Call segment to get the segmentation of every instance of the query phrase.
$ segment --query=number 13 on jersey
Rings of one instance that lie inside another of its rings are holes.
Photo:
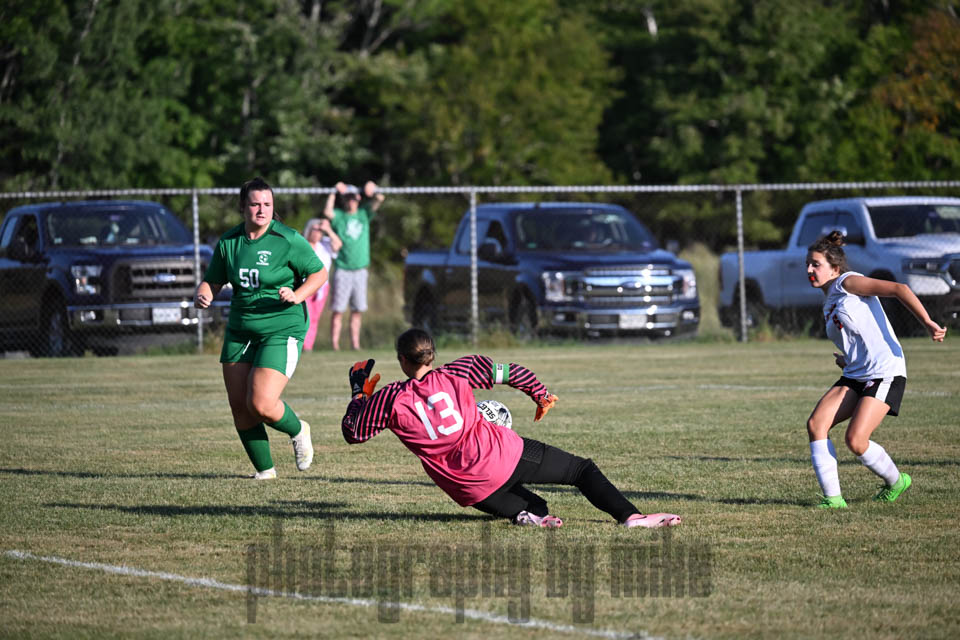
[[[438,416],[440,421],[436,426],[432,423],[421,401],[414,402],[416,409],[430,439],[435,441],[438,437],[437,432],[443,435],[449,435],[460,430],[463,425],[463,417],[454,407],[452,399],[447,392],[439,392],[427,397],[427,409]]]

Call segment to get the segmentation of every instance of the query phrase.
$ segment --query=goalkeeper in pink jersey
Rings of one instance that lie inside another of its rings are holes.
[[[397,358],[407,380],[394,382],[373,393],[380,376],[369,377],[374,364],[373,359],[356,363],[349,373],[352,397],[342,421],[343,436],[349,444],[363,443],[387,428],[419,459],[428,476],[458,504],[510,519],[514,524],[559,528],[563,520],[549,513],[545,500],[525,487],[525,483],[575,485],[591,503],[624,526],[654,528],[681,524],[680,516],[662,513],[643,515],[599,470],[592,460],[581,458],[536,440],[523,438],[511,430],[484,420],[478,412],[472,389],[491,389],[494,384],[506,384],[526,393],[537,404],[535,421],[539,421],[557,401],[531,371],[517,364],[501,365],[482,355],[465,356],[434,370],[435,346],[432,337],[421,329],[410,329],[397,338]]]

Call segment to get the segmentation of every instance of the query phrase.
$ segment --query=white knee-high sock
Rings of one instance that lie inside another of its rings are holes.
[[[888,486],[894,485],[899,478],[899,472],[897,467],[883,447],[871,440],[866,451],[858,459],[869,469],[884,480]]]
[[[821,487],[822,492],[825,497],[832,497],[842,495],[838,475],[838,464],[835,448],[831,440],[827,438],[810,442],[811,460],[817,479]]]

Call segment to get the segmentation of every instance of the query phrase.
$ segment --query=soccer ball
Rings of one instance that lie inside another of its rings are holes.
[[[477,407],[481,417],[492,423],[511,429],[512,427],[512,417],[508,408],[501,402],[494,400],[484,400],[477,403]]]

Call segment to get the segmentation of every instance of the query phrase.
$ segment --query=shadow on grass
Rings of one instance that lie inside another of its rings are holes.
[[[167,517],[196,516],[247,516],[279,518],[302,518],[322,516],[325,510],[338,508],[345,503],[297,503],[297,507],[290,506],[282,507],[263,505],[194,505],[190,506],[168,505],[140,505],[128,506],[112,504],[46,503],[45,507],[60,508],[83,509],[100,511],[107,510],[136,515],[147,515]]]
[[[52,470],[38,470],[19,468],[0,468],[0,474],[5,473],[14,475],[67,477],[85,479],[238,479],[250,479],[249,475],[203,473],[178,473],[166,472],[130,474],[122,473]],[[436,486],[433,482],[421,481],[356,478],[351,478],[339,476],[331,477],[304,475],[297,474],[288,477],[306,480],[315,480],[336,483],[360,483],[374,485],[403,485],[432,487]]]
[[[324,513],[323,508],[337,508],[345,503],[314,503],[320,512],[314,511],[284,514],[271,507],[201,506],[190,507],[158,506],[124,507],[117,505],[50,504],[46,506],[97,509],[112,509],[134,513],[168,516],[193,515],[221,516],[225,515],[287,517],[329,517],[347,519],[414,520],[422,519],[436,521],[472,520],[483,516],[479,513],[468,515],[437,514],[355,513],[346,512]],[[18,468],[0,468],[0,472],[21,475],[46,475],[87,479],[122,478],[143,479],[239,479],[250,480],[248,476],[221,474],[189,474],[167,473],[141,474],[116,474],[73,471],[33,470]],[[806,505],[807,501],[767,498],[710,498],[693,494],[656,491],[623,491],[624,496],[632,500],[641,501],[674,500],[712,502],[735,505],[756,504]],[[305,479],[336,483],[350,483],[374,485],[401,485],[435,487],[434,482],[338,477],[307,476]],[[539,485],[536,490],[549,494],[562,493],[580,495],[579,489],[554,485]],[[746,459],[729,458],[730,461],[742,461]],[[297,502],[292,504],[306,505],[311,503]]]
[[[734,505],[770,505],[809,506],[809,500],[797,499],[746,497],[708,497],[694,494],[657,491],[622,491],[623,495],[632,501],[639,502],[638,507],[643,507],[643,502],[667,501],[677,500],[695,502],[711,502]],[[535,491],[550,494],[569,494],[580,495],[579,489],[564,487],[538,485]]]
[[[269,517],[277,519],[306,518],[345,520],[453,522],[489,519],[485,514],[478,513],[474,514],[388,513],[370,511],[364,512],[339,511],[348,503],[340,502],[319,502],[279,501],[274,505],[197,505],[189,506],[167,505],[138,505],[130,506],[109,504],[59,503],[47,503],[42,506],[54,508],[85,509],[99,511],[107,510],[134,515],[145,515],[165,517],[200,516],[220,516]]]
[[[382,479],[370,479],[364,478],[337,476],[331,476],[327,477],[321,476],[310,476],[309,479],[329,482],[334,483],[351,483],[389,485],[402,485],[436,487],[436,484],[431,481],[398,480]]]
[[[18,468],[0,468],[0,473],[29,476],[40,475],[88,479],[121,478],[144,479],[156,478],[163,479],[232,479],[245,477],[229,474],[196,473],[198,474],[161,472],[155,473],[143,473],[133,474],[54,470],[38,470]]]

